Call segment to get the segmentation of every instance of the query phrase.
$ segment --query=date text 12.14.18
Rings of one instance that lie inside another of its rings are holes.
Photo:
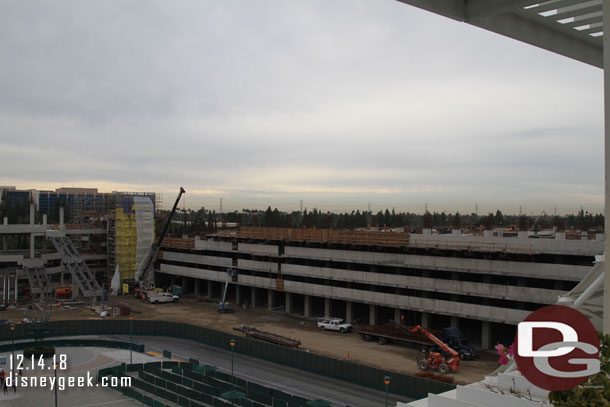
[[[67,370],[67,354],[54,354],[52,358],[44,359],[42,354],[37,358],[33,355],[29,358],[25,358],[23,354],[17,354],[14,361],[12,355],[9,355],[10,372],[14,370],[13,368],[20,370],[51,370],[55,369],[60,370]]]

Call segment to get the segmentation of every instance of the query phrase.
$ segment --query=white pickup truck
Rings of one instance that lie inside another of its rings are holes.
[[[318,318],[317,323],[318,328],[325,330],[331,330],[338,331],[342,333],[350,332],[352,329],[352,324],[343,323],[343,319],[337,318]]]
[[[179,298],[177,295],[174,295],[170,293],[164,292],[160,292],[162,293],[151,293],[148,297],[148,301],[151,303],[157,304],[161,303],[170,302],[178,302]]]

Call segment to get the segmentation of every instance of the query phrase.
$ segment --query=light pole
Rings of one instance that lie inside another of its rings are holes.
[[[132,364],[133,363],[132,358],[132,352],[133,348],[132,343],[133,322],[133,316],[131,315],[129,316],[130,324],[130,364]]]
[[[57,372],[58,364],[55,364],[54,367],[55,383],[54,387],[55,393],[55,407],[57,407]]]
[[[231,405],[234,406],[234,400],[238,400],[246,396],[245,394],[236,390],[234,375],[234,348],[237,342],[232,338],[229,343],[231,347],[231,362],[232,384],[233,390],[222,393],[220,396],[228,400],[231,400]]]
[[[234,349],[236,342],[234,339],[231,339],[229,343],[231,347],[231,362],[232,380],[233,390],[235,391],[234,369]]]
[[[385,376],[383,380],[384,380],[385,386],[385,397],[386,395],[385,402],[385,406],[388,407],[388,386],[390,383],[391,379],[389,376]]]
[[[14,333],[16,328],[15,324],[11,324],[10,327],[11,335],[12,353],[11,374],[14,381],[15,379],[15,374],[14,376],[15,367],[14,344]]]

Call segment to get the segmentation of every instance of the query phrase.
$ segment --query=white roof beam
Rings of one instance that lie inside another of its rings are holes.
[[[500,16],[496,16],[477,21],[475,25],[506,36],[556,53],[601,68],[603,67],[603,50],[601,46],[597,46],[576,36],[523,17],[513,13],[508,13]]]
[[[452,1],[440,0],[396,0],[407,4],[453,19],[460,21],[465,21],[466,16],[465,9],[465,0]]]
[[[499,0],[396,0],[410,5],[491,31],[550,51],[598,67],[603,68],[603,52],[601,40],[571,29],[571,25],[556,23],[556,16],[542,17],[535,11],[537,7],[525,10],[525,6],[537,3],[531,0],[515,0],[511,1]],[[594,10],[599,11],[600,6],[590,6],[582,9],[577,12],[573,10],[571,16],[583,15],[583,11]]]
[[[557,14],[548,17],[557,21],[566,18],[579,16],[586,15],[602,11],[602,5],[600,4],[583,8],[573,9],[569,9],[565,11],[560,10]]]
[[[576,5],[582,2],[579,0],[559,0],[557,1],[547,2],[539,5],[531,10],[540,13],[560,9],[567,7]]]
[[[465,0],[465,11],[466,17],[464,21],[472,20],[484,17],[487,17],[508,12],[517,9],[539,3],[539,1],[533,0]]]

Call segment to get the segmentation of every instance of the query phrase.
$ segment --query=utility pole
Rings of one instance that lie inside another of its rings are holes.
[[[428,205],[426,201],[425,206],[425,210],[424,214],[428,213],[428,206],[426,205]]]
[[[519,216],[521,216],[522,212],[522,206],[519,206]]]
[[[475,216],[478,217],[478,203],[475,203]]]

